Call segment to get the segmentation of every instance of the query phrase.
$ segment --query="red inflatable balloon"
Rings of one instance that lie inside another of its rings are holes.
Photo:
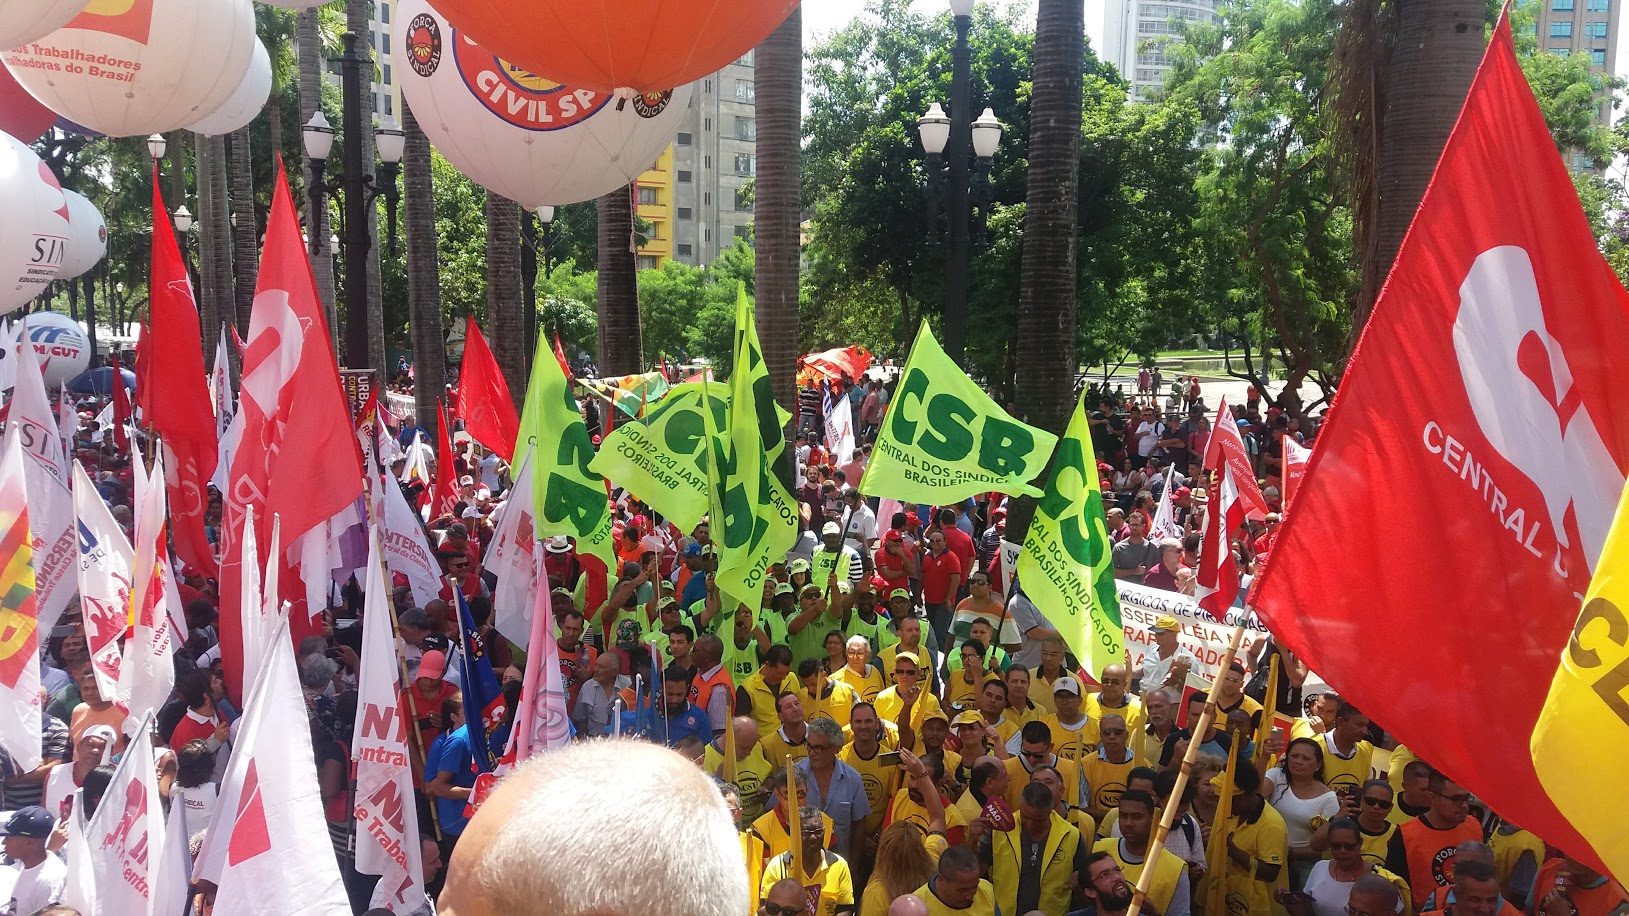
[[[57,119],[58,115],[32,97],[13,77],[8,69],[0,64],[0,131],[10,135],[25,144],[31,144],[40,138]]]
[[[629,88],[643,92],[661,92],[711,75],[759,44],[798,6],[798,0],[434,0],[433,7],[457,28],[510,63],[552,80],[600,91]]]

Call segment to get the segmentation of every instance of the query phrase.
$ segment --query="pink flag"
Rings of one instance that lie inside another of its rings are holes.
[[[369,905],[405,914],[423,908],[425,900],[414,786],[405,720],[399,710],[397,656],[389,609],[390,592],[384,578],[382,544],[376,530],[372,536],[367,568],[357,712],[352,746],[355,763],[356,868],[360,873],[381,876]]]
[[[562,681],[555,635],[549,588],[537,588],[527,655],[527,667],[511,740],[516,765],[536,753],[564,746],[570,739],[570,727],[566,707],[566,692]],[[547,581],[542,567],[541,552],[538,552],[534,574],[540,582]]]
[[[1203,464],[1220,478],[1220,470],[1224,463],[1231,470],[1240,498],[1244,500],[1246,518],[1263,519],[1269,511],[1265,499],[1258,486],[1250,460],[1232,413],[1223,397],[1207,445]]]
[[[1304,447],[1287,436],[1282,439],[1283,449],[1283,504],[1287,512],[1304,477],[1312,453],[1311,449]]]
[[[95,815],[85,825],[88,850],[93,864],[96,913],[136,916],[170,916],[156,913],[153,907],[153,894],[165,843],[166,823],[159,790],[152,742],[144,738],[131,741],[115,772]],[[139,735],[146,736],[152,720],[144,715]]]

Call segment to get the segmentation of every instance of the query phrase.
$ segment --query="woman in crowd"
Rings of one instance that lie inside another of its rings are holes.
[[[1297,738],[1289,743],[1280,766],[1267,774],[1264,788],[1270,802],[1285,821],[1289,850],[1289,888],[1297,892],[1303,888],[1314,865],[1321,860],[1328,845],[1328,824],[1340,811],[1339,797],[1323,782],[1323,750],[1320,742],[1309,738]]]

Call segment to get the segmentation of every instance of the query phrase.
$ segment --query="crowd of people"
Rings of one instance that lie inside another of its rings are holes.
[[[392,588],[404,673],[398,704],[412,742],[429,913],[597,912],[563,875],[568,864],[619,875],[616,861],[586,861],[543,827],[576,807],[595,816],[563,828],[615,835],[611,804],[659,827],[666,842],[610,855],[644,863],[630,889],[671,865],[686,877],[653,889],[651,912],[715,912],[699,901],[745,874],[747,912],[777,916],[1126,913],[1135,883],[1148,872],[1145,913],[1173,916],[1199,912],[1375,915],[1424,912],[1601,916],[1629,911],[1624,887],[1490,811],[1448,775],[1419,759],[1267,638],[1208,683],[1172,616],[1155,619],[1146,660],[1090,673],[1000,560],[1007,510],[999,493],[948,506],[905,506],[885,519],[857,488],[890,398],[890,385],[870,379],[804,389],[795,453],[800,539],[748,604],[725,597],[714,581],[720,555],[708,519],[684,532],[621,489],[611,491],[617,564],[600,584],[565,536],[542,542],[573,747],[541,755],[477,807],[475,754],[504,741],[464,722],[459,602],[466,602],[512,715],[524,684],[526,635],[495,629],[492,574],[484,566],[512,480],[504,461],[460,435],[455,450],[459,491],[455,509],[425,521],[445,586],[439,599],[418,605],[404,578]],[[97,686],[76,606],[44,642],[42,764],[28,772],[0,759],[1,914],[59,914],[72,809],[94,811],[128,742],[153,740],[165,806],[183,805],[194,831],[210,823],[243,698],[230,695],[221,674],[218,583],[181,569],[188,632],[178,641],[176,689],[149,734]],[[1115,576],[1174,592],[1191,591],[1209,475],[1201,465],[1210,420],[1195,385],[1180,424],[1154,404],[1156,381],[1133,394],[1094,385],[1092,433],[1106,492]],[[348,866],[355,847],[351,755],[364,600],[354,580],[321,611],[321,633],[299,644],[298,665],[330,836],[358,913],[367,907],[370,880]],[[1249,398],[1234,408],[1275,512],[1233,544],[1245,565],[1272,549],[1282,437],[1310,441],[1317,429]],[[89,404],[71,447],[121,524],[130,525],[132,460],[99,430]],[[851,461],[837,465],[819,419],[835,397],[849,397],[859,438]],[[735,827],[721,867],[712,826],[724,811]],[[427,484],[394,467],[410,505],[424,505]],[[1167,486],[1177,531],[1151,538]],[[1162,817],[1173,823],[1157,856],[1152,847]],[[198,884],[198,912],[209,913],[213,888]],[[1184,759],[1197,741],[1189,779],[1178,789]],[[1274,659],[1282,674],[1272,696],[1266,674]]]

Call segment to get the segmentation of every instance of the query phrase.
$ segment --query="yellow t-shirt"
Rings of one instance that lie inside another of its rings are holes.
[[[767,810],[752,823],[749,831],[763,841],[765,858],[771,858],[788,853],[790,849],[790,838],[786,828],[775,810]],[[825,829],[825,845],[829,846],[832,841],[834,833],[834,823],[830,817],[821,812],[821,816]]]
[[[852,708],[858,701],[858,695],[850,685],[834,678],[825,684],[830,687],[830,694],[816,700],[813,689],[804,689],[800,684],[792,691],[802,702],[807,720],[824,717],[834,720],[840,725],[845,727],[849,725]]]
[[[1388,821],[1386,830],[1380,834],[1376,835],[1370,834],[1359,825],[1362,849],[1362,855],[1366,860],[1378,865],[1384,865],[1386,860],[1391,839],[1397,828],[1396,824]]]
[[[915,736],[915,741],[909,749],[914,752],[920,745],[919,731],[929,712],[937,712],[942,715],[943,711],[937,698],[924,688],[913,706],[910,723]],[[896,723],[904,706],[904,701],[899,697],[897,686],[888,688],[879,693],[873,705],[880,719],[888,723]]]
[[[751,824],[762,812],[762,800],[757,797],[763,782],[774,768],[765,757],[760,745],[755,745],[750,754],[737,760],[736,784],[742,792],[742,823]],[[722,754],[710,742],[705,749],[704,767],[707,772],[723,777],[722,769],[724,761]]]
[[[851,874],[847,862],[833,852],[823,851],[822,861],[812,874],[794,875],[791,853],[774,857],[765,869],[760,888],[760,899],[767,896],[771,888],[781,880],[789,877],[799,881],[804,886],[809,902],[818,901],[812,912],[817,916],[835,916],[839,909],[853,908],[854,900]]]
[[[766,759],[774,766],[785,766],[785,759],[789,754],[795,762],[807,759],[807,730],[802,740],[793,743],[782,730],[778,729],[763,735],[760,739],[759,745]]]
[[[949,674],[943,682],[944,704],[954,709],[963,711],[976,708],[979,695],[985,683],[995,676],[987,673],[968,681],[969,671],[959,670]]]
[[[1535,870],[1545,862],[1545,842],[1535,835],[1523,829],[1518,829],[1512,833],[1505,833],[1497,829],[1491,833],[1488,842],[1494,853],[1496,871],[1501,888],[1507,887],[1511,876],[1519,860],[1524,852],[1532,852]]]
[[[831,675],[831,680],[848,686],[865,702],[874,702],[877,696],[887,685],[882,674],[875,666],[867,664],[864,674],[857,674],[846,665]]]
[[[1096,752],[1100,740],[1097,723],[1089,717],[1084,717],[1072,728],[1064,725],[1055,713],[1043,716],[1040,721],[1047,725],[1051,732],[1053,751],[1061,758],[1077,763]]]
[[[1247,695],[1242,695],[1238,704],[1235,708],[1241,709],[1259,725],[1259,721],[1256,717],[1263,712],[1263,707],[1259,702]],[[1224,718],[1231,709],[1225,710],[1218,707],[1217,718]]]
[[[775,701],[786,685],[797,683],[795,676],[789,674],[781,685],[770,685],[766,681],[761,668],[740,684],[740,689],[746,693],[751,704],[750,713],[758,727],[760,735],[768,734],[780,726]]]
[[[1009,706],[1003,716],[1014,722],[1020,731],[1022,726],[1032,721],[1041,721],[1046,715],[1047,711],[1030,701],[1025,709],[1020,711]]]
[[[1016,756],[1004,759],[1003,763],[1008,775],[1008,790],[1005,797],[1009,810],[1017,812],[1022,791],[1031,781],[1030,771],[1026,768],[1022,757]],[[1080,782],[1081,772],[1077,765],[1059,757],[1054,764],[1064,785],[1065,795],[1064,801],[1071,806],[1082,805]]]
[[[1089,693],[1083,700],[1082,711],[1096,723],[1100,724],[1105,715],[1118,715],[1125,719],[1129,731],[1134,732],[1143,726],[1144,719],[1141,701],[1137,697],[1127,694],[1124,699],[1124,705],[1117,707],[1109,707],[1102,704],[1101,693]]]
[[[1419,758],[1404,745],[1398,744],[1391,752],[1387,767],[1387,779],[1393,788],[1394,792],[1400,794],[1403,787],[1403,772],[1407,765]]]
[[[1043,708],[1046,713],[1053,714],[1057,712],[1053,694],[1053,680],[1048,680],[1040,674],[1040,669],[1036,668],[1032,675],[1030,689],[1030,701]],[[1062,671],[1059,676],[1068,676],[1068,671]]]
[[[1370,778],[1374,748],[1369,741],[1358,741],[1351,757],[1343,758],[1335,752],[1332,738],[1325,734],[1321,739],[1323,746],[1323,775],[1325,783],[1339,794],[1360,791],[1362,784]]]
[[[1106,809],[1117,807],[1120,794],[1125,790],[1128,773],[1134,768],[1144,763],[1127,747],[1126,757],[1121,763],[1107,760],[1105,747],[1100,747],[1096,753],[1088,756],[1080,769],[1091,793],[1091,801],[1087,807]]]
[[[952,909],[940,901],[932,892],[931,881],[915,891],[915,895],[922,899],[927,906],[927,912],[932,916],[994,916],[996,909],[994,888],[989,881],[981,879],[972,905],[963,909]]]
[[[847,744],[839,753],[839,759],[859,772],[871,813],[862,823],[862,832],[867,835],[874,833],[881,824],[886,808],[887,801],[891,798],[900,778],[898,765],[883,765],[881,761],[884,754],[897,747],[897,735],[890,744],[889,736],[885,734],[879,744],[877,752],[869,759],[859,756],[853,743]]]
[[[929,812],[925,807],[911,800],[908,787],[897,790],[890,805],[888,822],[911,821],[926,832],[930,822]],[[954,804],[947,804],[945,808],[945,828],[947,833],[966,826],[967,822],[962,813]]]
[[[1274,892],[1276,888],[1287,887],[1287,830],[1284,820],[1270,805],[1264,804],[1259,817],[1253,823],[1246,823],[1238,816],[1229,817],[1228,825],[1235,847],[1254,859],[1266,864],[1280,866],[1276,880],[1271,882],[1255,879],[1252,868],[1248,871],[1229,860],[1225,872],[1226,887],[1225,894],[1227,912],[1233,913],[1265,914],[1274,912]]]

